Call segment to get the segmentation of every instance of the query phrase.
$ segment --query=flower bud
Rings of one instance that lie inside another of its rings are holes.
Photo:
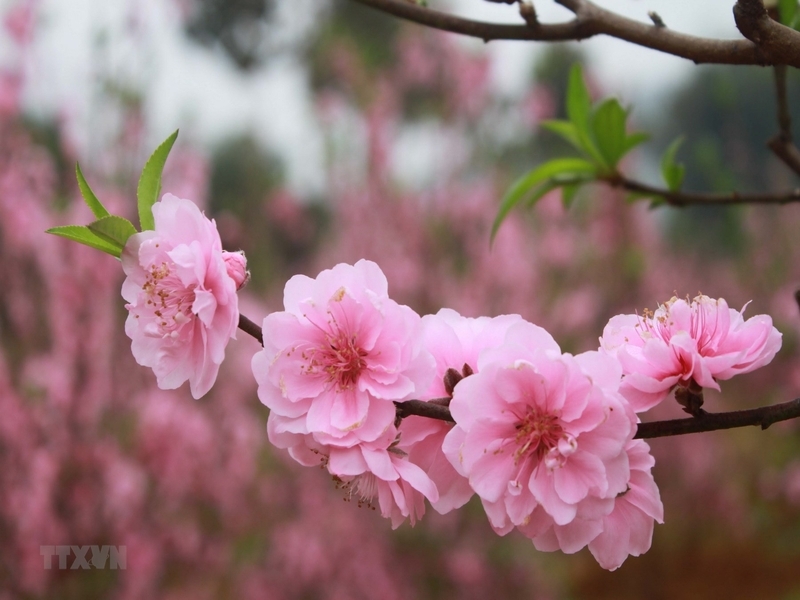
[[[242,251],[233,252],[223,251],[223,257],[226,267],[227,273],[234,281],[237,287],[237,291],[246,285],[250,279],[250,273],[247,269],[247,263],[245,255]]]

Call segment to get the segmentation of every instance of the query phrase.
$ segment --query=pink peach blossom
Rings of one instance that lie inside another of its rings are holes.
[[[132,342],[132,351],[137,363],[152,368],[161,389],[174,389],[189,379],[192,396],[200,399],[214,384],[229,340],[235,337],[238,320],[238,302],[235,282],[228,273],[215,223],[204,216],[194,203],[166,193],[152,208],[156,228],[130,236],[121,257],[126,277],[121,292],[129,312],[125,329]]]
[[[305,433],[313,433],[319,443],[351,446],[359,442],[376,440],[395,420],[395,407],[393,402],[411,398],[429,386],[434,369],[432,356],[421,348],[420,317],[407,306],[400,305],[389,298],[386,278],[375,263],[363,259],[354,265],[340,264],[319,274],[316,279],[297,275],[286,284],[284,296],[285,311],[269,314],[263,321],[264,347],[252,360],[252,369],[258,384],[258,398],[275,413],[288,418],[305,420],[303,425],[296,424]]]
[[[522,322],[510,328],[503,345],[481,355],[477,373],[461,381],[456,387],[450,409],[457,424],[445,439],[443,450],[454,467],[469,479],[471,486],[480,497],[493,528],[502,535],[516,527],[528,525],[538,506],[542,515],[558,525],[569,525],[586,510],[600,514],[613,508],[607,501],[625,490],[630,476],[625,446],[635,432],[635,415],[617,390],[620,378],[620,367],[613,358],[594,352],[576,356],[561,353],[549,334],[534,325]]]
[[[663,523],[663,507],[658,489],[650,472],[654,462],[647,444],[640,440],[630,440],[625,447],[630,468],[630,477],[626,489],[614,497],[602,498],[589,498],[579,503],[576,518],[568,524],[558,525],[541,507],[537,507],[528,522],[519,528],[522,533],[531,538],[534,545],[540,551],[562,551],[569,554],[574,553],[587,546],[602,568],[612,570],[618,569],[629,555],[638,556],[650,549],[655,521]]]
[[[223,251],[222,255],[226,268],[227,273],[235,282],[237,291],[246,285],[250,279],[250,273],[247,269],[247,261],[243,251],[233,252]]]
[[[454,310],[444,308],[434,315],[425,315],[422,320],[422,336],[424,348],[432,354],[436,362],[436,375],[431,386],[421,395],[421,399],[445,398],[451,394],[444,385],[444,376],[448,369],[453,369],[459,373],[476,371],[481,351],[499,346],[503,341],[510,326],[523,321],[519,315],[504,315],[493,318],[486,317],[472,318],[463,317]],[[442,515],[465,504],[473,494],[467,480],[455,470],[442,452],[443,439],[453,427],[451,423],[415,416],[404,418],[400,426],[401,440],[400,447],[408,453],[411,461],[423,468],[431,479],[435,482],[439,492],[439,500],[431,505]]]
[[[658,488],[650,472],[655,462],[646,443],[640,440],[632,440],[626,447],[631,473],[626,491],[615,498],[613,511],[602,518],[602,532],[589,543],[589,549],[602,568],[614,570],[622,564],[628,555],[639,556],[650,549],[655,521],[663,524],[663,506]]]
[[[630,401],[637,412],[646,411],[667,397],[676,385],[687,387],[694,381],[699,386],[720,389],[717,381],[729,379],[735,375],[752,371],[769,363],[780,348],[782,334],[773,327],[771,318],[766,315],[757,315],[745,321],[741,311],[729,308],[725,300],[699,295],[690,302],[674,297],[651,313],[647,311],[644,316],[620,315],[613,317],[606,326],[600,340],[601,350],[618,358],[623,368],[624,377],[620,391]]]
[[[324,466],[333,476],[337,486],[344,491],[346,500],[354,500],[361,506],[380,507],[381,515],[392,520],[392,528],[397,528],[407,517],[412,525],[425,513],[424,497],[435,504],[439,497],[436,485],[421,468],[409,460],[400,443],[400,435],[393,425],[386,428],[377,439],[347,447],[319,443],[314,435],[301,432],[294,428],[302,423],[300,419],[285,418],[272,412],[268,420],[268,433],[271,442],[279,448],[288,448],[291,456],[305,466]]]

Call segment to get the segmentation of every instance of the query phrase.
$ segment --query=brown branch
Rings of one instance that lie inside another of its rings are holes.
[[[418,416],[451,422],[455,422],[451,415],[448,405],[451,398],[441,398],[428,401],[414,400],[410,400],[402,402],[395,402],[397,413],[397,418],[402,419],[411,416]]]
[[[239,318],[238,328],[255,338],[263,347],[263,335],[261,327],[240,313]]]
[[[487,41],[504,39],[509,40],[561,41],[584,39],[595,34],[580,32],[581,27],[577,19],[567,23],[553,24],[540,24],[533,26],[525,24],[511,25],[482,22],[463,18],[398,0],[354,0],[360,3],[377,9],[381,11],[428,27],[479,38]]]
[[[738,192],[722,193],[714,193],[671,191],[628,179],[620,175],[610,178],[600,179],[614,187],[620,187],[628,191],[662,198],[669,204],[675,206],[682,206],[702,204],[709,205],[761,204],[786,204],[800,201],[800,188],[780,193],[742,193]]]
[[[789,108],[786,81],[786,65],[777,65],[773,68],[774,72],[778,119],[779,133],[769,141],[767,145],[775,155],[779,158],[797,174],[800,175],[800,152],[793,142],[791,131],[791,117]]]
[[[782,64],[797,66],[800,61],[800,33],[779,23],[769,16],[762,0],[738,0],[733,8],[733,12],[736,25],[743,36],[755,44],[761,57],[760,64]]]
[[[785,403],[752,409],[720,413],[709,413],[702,411],[692,418],[643,423],[639,424],[634,438],[645,439],[758,425],[764,430],[776,422],[800,417],[800,398]],[[420,416],[455,423],[449,409],[450,397],[433,399],[427,401],[411,400],[395,403],[398,420],[411,416]],[[261,327],[240,313],[239,328],[255,338],[263,345],[263,336]]]
[[[719,40],[681,34],[662,26],[652,25],[627,18],[602,8],[587,0],[556,0],[562,5],[574,13],[576,18],[564,23],[548,24],[539,23],[514,25],[483,22],[459,17],[399,0],[354,0],[360,3],[404,19],[429,27],[479,38],[484,40],[573,41],[582,40],[598,35],[604,35],[701,63],[754,65],[787,64],[800,68],[800,43],[795,41],[795,34],[764,26],[758,15],[743,14],[740,18],[746,30],[760,27],[771,34],[767,37],[758,37],[757,40],[766,40],[766,45],[762,46],[750,39],[736,40]]]
[[[721,413],[705,413],[700,416],[682,419],[643,423],[639,423],[635,438],[642,439],[647,439],[751,426],[760,426],[762,430],[767,428],[774,423],[800,417],[800,398],[788,402],[759,408]]]
[[[764,430],[774,423],[800,417],[800,398],[788,402],[759,408],[719,413],[708,413],[703,411],[699,416],[682,419],[639,423],[634,437],[638,439],[648,439],[751,426],[759,426]],[[448,407],[442,403],[443,399],[428,402],[416,400],[396,403],[398,418],[403,418],[414,415],[446,421],[454,422]]]

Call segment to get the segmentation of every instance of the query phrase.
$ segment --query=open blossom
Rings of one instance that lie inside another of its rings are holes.
[[[654,522],[663,523],[663,507],[658,488],[650,472],[655,462],[646,443],[640,440],[632,440],[626,447],[631,473],[626,492],[616,497],[612,512],[602,519],[602,532],[589,543],[589,549],[600,565],[606,569],[613,570],[619,567],[629,555],[638,556],[648,551],[651,546]]]
[[[456,469],[468,478],[472,487],[481,499],[492,526],[501,535],[516,527],[527,527],[534,518],[566,526],[587,514],[596,521],[613,508],[613,498],[626,489],[630,474],[625,446],[635,432],[635,415],[617,391],[621,374],[619,366],[613,358],[594,352],[577,356],[563,355],[548,333],[529,323],[521,323],[510,328],[503,345],[481,355],[477,373],[461,381],[456,387],[450,409],[457,424],[445,439],[444,452]],[[600,532],[600,524],[594,523],[592,531],[584,535],[583,546]]]
[[[590,498],[580,503],[574,520],[564,525],[558,525],[540,506],[536,509],[527,523],[519,528],[522,533],[531,538],[535,547],[541,551],[562,551],[566,553],[574,553],[587,546],[601,567],[610,570],[618,569],[629,555],[638,556],[648,551],[651,545],[655,521],[663,523],[663,509],[659,491],[651,474],[651,469],[655,462],[649,451],[649,446],[641,440],[632,440],[625,446],[630,468],[630,478],[624,491],[612,498]]]
[[[771,318],[766,315],[757,315],[745,321],[740,311],[729,308],[724,299],[714,299],[700,295],[690,302],[673,297],[653,313],[648,312],[642,317],[635,315],[619,315],[612,318],[607,325],[600,340],[601,350],[617,357],[623,368],[624,378],[620,390],[638,412],[647,410],[665,398],[676,385],[687,387],[694,381],[699,386],[720,390],[717,380],[726,380],[738,374],[752,371],[769,363],[781,347],[781,333],[773,327]]]
[[[383,517],[391,519],[393,528],[397,528],[407,517],[412,525],[425,514],[424,498],[435,504],[439,496],[436,485],[421,468],[409,460],[402,448],[398,431],[393,425],[385,429],[377,439],[347,447],[322,444],[316,441],[315,436],[296,431],[296,426],[300,424],[299,420],[286,418],[271,412],[268,421],[268,433],[271,442],[279,448],[288,448],[292,457],[305,466],[323,465],[334,478],[338,487],[343,491],[347,500],[354,500],[361,506],[378,507]]]
[[[276,414],[301,421],[296,427],[315,436],[318,443],[351,446],[361,442],[377,440],[395,420],[395,401],[412,398],[428,386],[433,375],[433,360],[429,353],[423,351],[420,338],[420,317],[407,306],[400,305],[389,298],[386,278],[378,266],[370,261],[362,260],[354,265],[340,264],[319,274],[316,279],[296,275],[286,284],[284,296],[285,311],[269,314],[263,321],[264,349],[253,357],[252,366],[258,385],[258,398]]]
[[[206,218],[194,203],[166,193],[152,208],[156,228],[130,236],[121,257],[123,268],[127,277],[121,289],[129,312],[125,329],[132,342],[132,351],[137,363],[152,368],[161,389],[175,389],[188,379],[192,394],[196,399],[207,393],[215,381],[229,340],[235,337],[238,319],[237,283],[229,274],[215,222]]]
[[[486,317],[472,318],[463,317],[455,311],[444,308],[434,315],[427,315],[422,318],[422,336],[424,348],[432,354],[436,362],[436,375],[429,389],[420,395],[420,400],[449,397],[453,389],[448,390],[443,380],[448,369],[452,369],[462,375],[477,371],[479,355],[484,351],[499,346],[503,341],[510,326],[523,321],[519,315],[504,315],[493,318]],[[411,416],[403,419],[400,429],[402,443],[401,447],[408,452],[410,460],[423,468],[435,483],[439,492],[439,500],[432,503],[433,508],[443,514],[464,505],[474,493],[465,477],[459,474],[443,454],[442,447],[445,436],[453,427],[452,423],[416,416]]]

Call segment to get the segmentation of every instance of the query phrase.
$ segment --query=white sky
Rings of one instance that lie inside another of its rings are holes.
[[[236,131],[250,131],[284,156],[287,165],[290,185],[298,194],[320,191],[322,151],[305,86],[305,71],[288,60],[275,60],[255,74],[243,75],[230,68],[226,58],[186,41],[181,33],[174,0],[43,0],[36,47],[27,65],[29,83],[25,100],[30,109],[49,114],[66,106],[79,125],[79,146],[88,153],[102,130],[91,98],[98,97],[96,74],[102,72],[131,83],[132,87],[144,90],[153,145],[180,126],[183,138],[208,145]],[[657,108],[659,97],[690,74],[693,63],[609,38],[595,38],[581,43],[606,89],[632,103],[644,114]],[[670,28],[687,33],[722,38],[740,38],[731,14],[732,0],[598,0],[599,5],[648,23],[647,11],[656,10]],[[493,60],[493,80],[499,93],[521,94],[533,60],[545,45],[526,42],[493,42],[487,45]],[[433,8],[449,7],[460,15],[496,22],[521,22],[515,7],[475,0],[428,0]],[[572,14],[549,0],[536,0],[535,5],[541,22],[564,21]],[[124,34],[132,18],[139,23],[139,39],[135,43]],[[9,41],[0,39],[0,59],[9,60]],[[0,12],[4,12],[15,0],[0,0]],[[479,40],[462,39],[465,45],[482,46]]]

